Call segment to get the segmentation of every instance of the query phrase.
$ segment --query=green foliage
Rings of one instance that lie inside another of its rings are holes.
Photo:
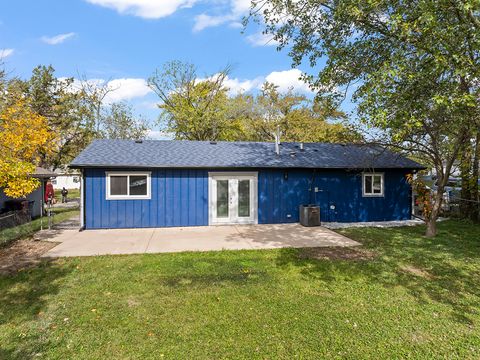
[[[54,169],[67,164],[95,137],[95,114],[92,107],[92,101],[83,90],[74,88],[73,78],[63,79],[56,78],[53,67],[39,66],[33,70],[31,78],[25,81],[17,79],[11,80],[9,87],[14,92],[20,93],[27,98],[34,112],[47,119],[48,125],[55,135],[55,139],[50,146],[54,151],[41,153],[41,166]]]
[[[165,64],[164,69],[155,73],[149,80],[150,85],[160,98],[161,102],[159,106],[162,111],[160,123],[165,131],[173,133],[176,139],[198,140],[257,141],[272,141],[274,132],[279,125],[282,132],[282,140],[313,142],[317,141],[336,142],[345,142],[361,140],[360,136],[350,128],[339,122],[345,119],[345,115],[329,102],[325,101],[313,102],[303,95],[290,91],[285,94],[279,93],[276,86],[266,82],[259,95],[241,93],[232,97],[228,96],[228,88],[225,82],[228,75],[228,68],[223,71],[199,80],[194,65],[177,62]]]
[[[142,139],[146,136],[149,129],[145,120],[141,118],[136,118],[133,113],[131,106],[124,103],[113,103],[102,117],[101,130],[102,137],[112,139]]]
[[[444,358],[477,359],[480,351],[480,338],[477,330],[480,323],[480,245],[478,241],[478,225],[454,221],[439,223],[439,236],[435,240],[422,237],[424,227],[346,229],[341,232],[362,243],[364,249],[289,249],[242,251],[231,251],[66,258],[45,262],[39,267],[0,277],[0,357],[7,359],[43,358],[48,359],[96,359],[108,356],[114,359],[293,359],[401,359],[433,359]],[[374,255],[366,260],[341,257],[356,251]]]
[[[329,104],[325,101],[311,101],[306,96],[290,91],[284,94],[279,93],[276,86],[269,83],[265,83],[260,94],[256,96],[246,96],[247,101],[250,100],[251,106],[245,108],[251,113],[243,119],[245,136],[248,140],[259,141],[272,141],[274,138],[273,134],[279,126],[282,141],[303,142],[353,142],[361,140],[361,136],[342,121],[346,120],[345,114]],[[237,99],[245,98],[245,95],[237,95]]]
[[[205,79],[199,80],[194,65],[174,61],[164,65],[163,70],[157,70],[153,76],[148,81],[150,86],[157,94],[162,102],[158,105],[162,112],[160,123],[163,130],[173,133],[176,139],[197,140],[216,140],[227,138],[232,125],[226,117],[227,103],[227,89],[222,85],[228,74],[228,68]]]
[[[365,1],[347,0],[338,2],[333,0],[298,2],[286,0],[262,0],[254,2],[252,13],[266,22],[266,32],[273,33],[281,48],[289,46],[294,67],[306,61],[315,69],[320,58],[327,58],[326,64],[315,76],[305,77],[318,92],[318,97],[341,101],[347,88],[353,84],[358,84],[352,99],[358,103],[358,115],[363,126],[377,129],[375,141],[408,151],[422,157],[425,164],[435,168],[439,179],[439,194],[434,205],[430,221],[434,222],[441,206],[443,188],[448,180],[454,161],[458,158],[461,146],[475,137],[480,125],[478,121],[480,90],[480,2],[473,0],[462,1],[438,0],[419,0],[411,2],[401,2],[389,0],[369,0]]]

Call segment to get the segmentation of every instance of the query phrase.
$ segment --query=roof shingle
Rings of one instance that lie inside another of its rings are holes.
[[[421,169],[423,166],[401,155],[380,147],[371,145],[319,143],[304,143],[304,152],[299,149],[299,143],[282,143],[280,147],[280,155],[275,155],[275,143],[259,142],[224,142],[160,140],[145,140],[141,142],[136,142],[132,140],[95,140],[74,159],[70,165],[71,168],[99,167],[145,168],[344,168],[348,169],[391,168]]]

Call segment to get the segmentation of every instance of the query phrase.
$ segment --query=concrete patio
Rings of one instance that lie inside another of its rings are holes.
[[[307,247],[322,247],[339,246],[343,247],[356,246],[360,244],[331,230],[321,227],[304,227],[298,224],[282,224],[278,225],[232,225],[226,226],[192,227],[129,229],[88,230],[81,232],[77,230],[65,230],[56,232],[44,237],[49,241],[60,243],[42,256],[47,257],[61,257],[124,254],[159,253],[190,251],[197,251],[269,249],[292,247],[296,248]]]

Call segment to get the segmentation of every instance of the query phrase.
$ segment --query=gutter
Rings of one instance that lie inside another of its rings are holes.
[[[84,173],[84,169],[80,169],[80,220],[80,226],[79,231],[81,231],[85,230],[85,208],[84,210],[85,204],[85,191],[84,186],[85,188]]]

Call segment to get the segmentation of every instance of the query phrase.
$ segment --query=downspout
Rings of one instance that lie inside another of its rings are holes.
[[[79,231],[83,231],[85,228],[85,209],[84,211],[85,203],[85,196],[84,183],[85,185],[84,176],[84,169],[80,169],[80,227]]]

